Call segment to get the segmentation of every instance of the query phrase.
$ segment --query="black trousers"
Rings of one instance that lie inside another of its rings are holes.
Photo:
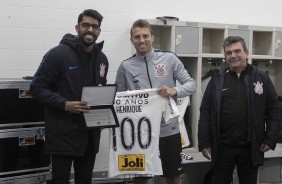
[[[182,174],[183,173],[182,160],[180,154],[182,150],[181,144],[181,140],[180,133],[179,133],[165,137],[161,137],[159,140],[159,144],[160,154],[162,163],[163,175],[161,176],[165,177],[174,176],[178,176]]]
[[[96,153],[94,149],[93,139],[92,136],[89,136],[88,145],[85,154],[82,156],[71,156],[51,155],[52,157],[52,184],[69,184],[71,169],[72,164],[73,162],[75,184],[91,184],[92,182],[92,174],[94,166],[95,161]]]
[[[212,183],[215,184],[230,184],[232,180],[233,173],[235,164],[237,166],[237,170],[239,181],[240,184],[256,184],[257,182],[258,170],[258,166],[252,166],[251,150],[250,146],[221,146],[218,151],[218,155],[216,161],[215,166],[213,170]]]

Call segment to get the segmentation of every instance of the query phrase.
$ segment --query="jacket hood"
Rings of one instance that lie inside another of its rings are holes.
[[[64,44],[69,46],[73,48],[75,50],[81,50],[79,49],[84,48],[84,46],[81,40],[77,35],[73,35],[68,33],[69,34],[65,34],[60,42],[60,44]],[[101,51],[103,47],[104,43],[104,41],[98,43],[94,43],[94,50],[96,50]]]

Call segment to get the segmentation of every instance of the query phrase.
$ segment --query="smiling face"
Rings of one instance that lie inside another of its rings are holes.
[[[235,42],[237,43],[233,43],[230,45],[225,46],[224,49],[225,58],[228,64],[231,71],[236,71],[234,72],[240,73],[244,70],[245,70],[247,64],[248,50],[244,50],[243,46],[241,42]]]
[[[99,21],[98,20],[88,16],[84,16],[81,22],[75,27],[79,37],[82,41],[83,44],[87,47],[93,47],[93,45],[97,39],[99,35],[101,30],[100,29]],[[92,26],[89,26],[90,25]]]
[[[150,29],[146,27],[133,27],[131,31],[131,42],[134,46],[138,55],[145,56],[152,48],[152,44],[154,40],[154,36],[151,33]]]

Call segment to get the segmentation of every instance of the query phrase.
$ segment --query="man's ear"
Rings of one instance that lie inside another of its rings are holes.
[[[79,28],[77,24],[75,27],[77,34],[78,32],[78,30]]]
[[[245,51],[247,56],[249,55],[249,50],[248,49]]]

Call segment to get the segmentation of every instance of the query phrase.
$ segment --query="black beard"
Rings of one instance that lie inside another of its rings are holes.
[[[83,45],[88,47],[89,46],[93,45],[95,42],[95,40],[94,40],[91,42],[86,42],[83,38],[82,40],[81,38],[82,42]]]
[[[91,35],[93,36],[93,40],[94,41],[90,42],[85,41],[84,36],[90,33],[86,33],[80,37],[80,39],[83,45],[87,47],[93,45],[95,43],[96,39],[95,35]]]

